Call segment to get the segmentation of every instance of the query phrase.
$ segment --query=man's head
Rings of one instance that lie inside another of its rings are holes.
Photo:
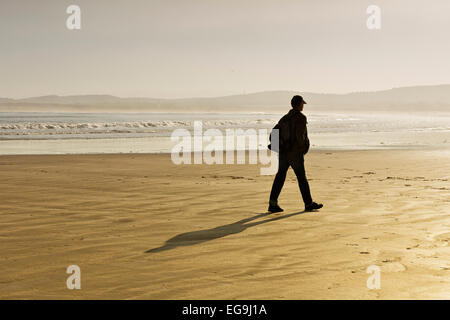
[[[296,95],[292,98],[291,103],[291,105],[293,109],[298,109],[296,110],[302,111],[303,109],[304,104],[307,104],[306,101],[304,101],[303,97],[298,95]]]

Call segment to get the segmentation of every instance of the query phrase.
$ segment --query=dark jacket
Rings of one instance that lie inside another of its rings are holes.
[[[280,119],[280,121],[286,121],[289,125],[290,129],[290,133],[293,133],[291,146],[287,152],[288,153],[300,153],[305,154],[308,152],[310,144],[307,132],[307,120],[306,116],[299,111],[292,108],[287,114]]]

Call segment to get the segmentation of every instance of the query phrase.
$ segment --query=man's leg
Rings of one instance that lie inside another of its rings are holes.
[[[273,183],[270,195],[270,199],[269,203],[272,207],[273,206],[277,205],[279,195],[284,184],[286,177],[287,171],[289,167],[289,163],[285,155],[279,155],[278,164],[278,170]]]
[[[309,184],[306,176],[304,164],[304,158],[303,154],[295,154],[289,156],[289,163],[292,167],[297,177],[299,187],[305,206],[310,205],[312,201]]]

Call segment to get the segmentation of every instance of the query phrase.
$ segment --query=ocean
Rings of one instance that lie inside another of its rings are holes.
[[[169,153],[177,142],[170,137],[178,128],[186,132],[193,132],[194,123],[201,123],[203,131],[210,135],[225,135],[227,130],[234,130],[240,134],[260,134],[260,130],[268,133],[283,114],[267,113],[103,113],[54,113],[0,112],[0,155],[17,154],[72,154],[105,153]],[[309,110],[304,112],[308,119],[308,129],[312,149],[329,149],[352,150],[386,148],[450,148],[450,113],[431,114],[425,113],[407,114],[365,113],[311,112]],[[267,139],[258,139],[258,148],[266,149]]]

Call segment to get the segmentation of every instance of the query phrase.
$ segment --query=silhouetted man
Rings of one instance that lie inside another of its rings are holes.
[[[291,165],[297,177],[298,183],[305,207],[305,211],[311,211],[315,209],[320,209],[324,205],[313,202],[310,192],[309,184],[306,176],[304,164],[304,156],[308,151],[310,146],[306,128],[307,120],[306,116],[302,114],[303,108],[306,103],[301,96],[296,95],[292,98],[291,103],[292,109],[284,116],[280,120],[278,124],[279,132],[281,137],[286,136],[286,131],[290,137],[284,141],[280,138],[279,159],[278,170],[272,186],[269,203],[268,211],[272,213],[284,211],[278,204],[278,198],[285,181],[287,172]]]

